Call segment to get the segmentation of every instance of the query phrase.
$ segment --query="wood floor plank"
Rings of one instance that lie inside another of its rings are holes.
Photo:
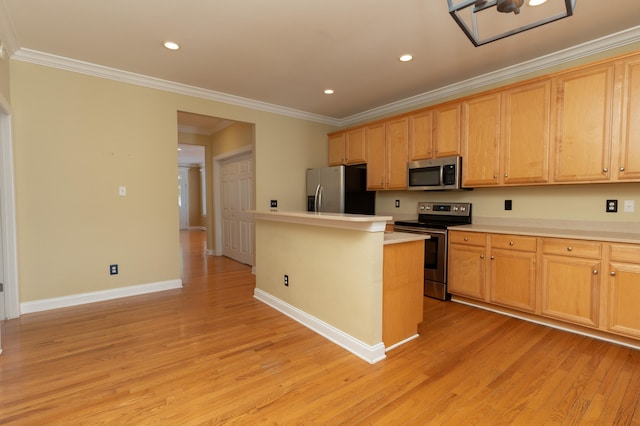
[[[222,257],[206,256],[204,232],[196,231],[181,232],[184,288],[169,291],[25,315],[3,323],[3,353],[0,357],[0,425],[82,424],[141,425],[261,424],[304,425],[555,424],[631,425],[640,423],[640,352],[463,305],[423,298],[424,322],[419,326],[420,337],[388,353],[387,359],[372,366],[254,298],[255,279],[250,267]]]

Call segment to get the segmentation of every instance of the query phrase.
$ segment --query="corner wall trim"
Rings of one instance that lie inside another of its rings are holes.
[[[385,348],[382,342],[372,346],[365,343],[311,315],[261,290],[256,288],[253,297],[286,315],[355,355],[371,364],[376,363],[386,358]]]
[[[85,304],[151,293],[168,290],[182,288],[182,280],[172,280],[113,289],[101,291],[84,293],[73,295],[21,303],[20,308],[22,314],[39,312],[48,310]]]

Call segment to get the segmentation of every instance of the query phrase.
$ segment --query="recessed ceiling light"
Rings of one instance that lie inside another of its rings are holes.
[[[165,41],[163,46],[170,50],[177,50],[181,47],[176,43],[171,41]]]
[[[405,54],[401,56],[400,56],[399,60],[403,62],[407,62],[412,60],[413,58],[413,56],[409,54]]]
[[[334,90],[332,89],[326,89],[325,88],[324,93],[328,95],[333,94],[334,94]]]
[[[531,6],[537,6],[545,3],[548,0],[529,0],[528,5]]]

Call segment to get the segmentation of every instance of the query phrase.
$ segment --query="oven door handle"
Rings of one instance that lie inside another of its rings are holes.
[[[401,232],[405,232],[419,234],[427,234],[446,235],[448,231],[444,230],[439,230],[422,228],[402,227],[395,227],[394,231]]]

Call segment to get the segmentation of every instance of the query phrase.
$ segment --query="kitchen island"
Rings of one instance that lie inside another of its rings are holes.
[[[282,312],[372,364],[384,359],[386,351],[416,337],[418,324],[422,321],[422,277],[424,241],[429,236],[385,232],[386,224],[393,219],[389,216],[379,216],[302,212],[254,211],[256,233],[256,286],[254,297]],[[394,309],[384,311],[383,305]]]

